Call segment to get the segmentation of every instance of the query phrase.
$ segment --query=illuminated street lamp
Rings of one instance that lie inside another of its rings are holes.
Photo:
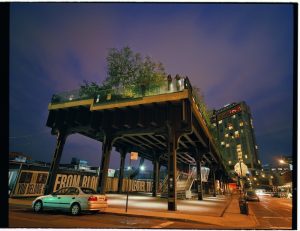
[[[285,164],[285,161],[282,159],[280,159],[279,162],[281,164]]]
[[[140,170],[143,171],[145,170],[145,166],[143,164],[141,167],[140,165]]]

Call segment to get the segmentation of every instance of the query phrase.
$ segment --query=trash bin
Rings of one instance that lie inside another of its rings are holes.
[[[244,198],[240,198],[239,201],[240,213],[242,214],[246,214],[246,215],[250,214],[248,212],[248,203]]]

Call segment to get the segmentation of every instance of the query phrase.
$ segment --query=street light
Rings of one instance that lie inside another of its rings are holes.
[[[143,171],[145,170],[145,166],[143,164],[141,167],[140,165],[140,170]]]
[[[282,159],[280,159],[279,162],[281,164],[285,164],[285,161]]]

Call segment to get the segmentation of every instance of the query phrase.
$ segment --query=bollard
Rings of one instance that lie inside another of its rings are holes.
[[[247,214],[249,214],[248,207],[248,203],[245,199],[241,198],[239,200],[240,213],[243,214],[249,215]]]

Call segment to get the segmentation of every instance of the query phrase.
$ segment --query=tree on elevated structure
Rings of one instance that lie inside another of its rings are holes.
[[[86,82],[80,86],[80,95],[87,95],[91,97],[94,97],[102,93],[107,94],[109,93],[114,95],[114,97],[119,96],[133,97],[139,95],[144,96],[147,91],[150,92],[161,87],[167,79],[163,64],[159,62],[158,63],[154,62],[150,56],[146,56],[144,60],[140,53],[135,53],[127,46],[119,50],[113,47],[109,50],[107,58],[107,77],[100,86],[94,82],[90,83]]]

